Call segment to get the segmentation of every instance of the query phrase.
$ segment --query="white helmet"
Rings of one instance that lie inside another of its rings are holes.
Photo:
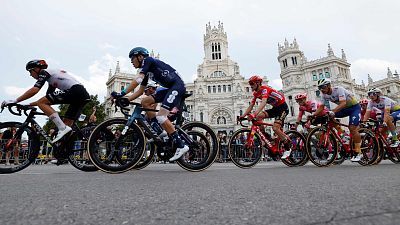
[[[367,94],[369,95],[371,93],[377,93],[382,94],[382,90],[378,88],[372,88],[368,90]]]
[[[331,80],[329,79],[320,79],[319,81],[318,79],[317,86],[319,87],[325,85],[327,85],[331,83]]]

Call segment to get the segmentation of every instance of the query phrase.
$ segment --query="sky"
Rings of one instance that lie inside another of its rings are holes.
[[[271,86],[280,89],[282,85],[279,75],[280,67],[277,60],[278,52],[278,43],[283,44],[286,37],[290,43],[295,38],[308,60],[312,60],[327,56],[328,42],[337,56],[341,56],[341,48],[345,51],[348,60],[351,64],[351,75],[358,83],[367,82],[367,73],[375,80],[386,77],[388,66],[391,70],[400,72],[400,0],[365,0],[361,1],[347,0],[293,0],[279,1],[257,0],[172,0],[166,1],[156,0],[148,1],[126,0],[60,0],[56,1],[44,0],[27,1],[21,0],[1,0],[0,15],[0,62],[3,69],[0,85],[0,101],[14,99],[34,85],[35,81],[25,70],[26,63],[32,59],[45,59],[51,68],[62,68],[76,75],[88,90],[90,94],[98,94],[102,100],[106,93],[106,82],[110,69],[115,70],[116,62],[120,60],[121,72],[131,73],[135,71],[129,61],[128,54],[133,47],[141,46],[160,54],[162,60],[174,67],[183,77],[185,82],[193,82],[196,76],[197,66],[202,63],[204,57],[203,38],[207,22],[217,26],[219,21],[223,22],[227,34],[230,58],[239,64],[241,73],[246,78],[254,74],[264,75],[268,77]],[[44,96],[45,90],[41,90],[32,100]],[[2,112],[0,119],[8,117]]]

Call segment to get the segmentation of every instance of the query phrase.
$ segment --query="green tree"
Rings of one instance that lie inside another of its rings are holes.
[[[101,104],[98,99],[98,95],[90,95],[90,97],[91,101],[86,104],[83,109],[81,113],[82,114],[86,115],[86,117],[84,121],[79,121],[77,122],[80,127],[84,124],[88,123],[90,115],[91,115],[93,111],[93,107],[96,107],[96,111],[95,115],[97,119],[96,123],[100,123],[104,120],[106,115],[104,109],[104,104],[105,103]],[[55,128],[55,124],[51,121],[48,118],[47,121],[45,125],[44,124],[44,129],[47,133],[50,129]],[[59,113],[62,117],[64,115],[68,108],[69,104],[62,104],[60,105],[59,106]]]

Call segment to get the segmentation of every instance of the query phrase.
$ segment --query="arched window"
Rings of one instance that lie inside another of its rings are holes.
[[[200,112],[200,121],[203,122],[203,112]]]
[[[218,93],[222,92],[221,91],[221,85],[218,85]]]

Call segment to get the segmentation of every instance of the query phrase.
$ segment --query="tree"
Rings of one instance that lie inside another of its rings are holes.
[[[84,121],[77,121],[78,125],[82,127],[82,124],[86,124],[88,122],[89,118],[93,111],[93,107],[95,106],[96,108],[96,112],[95,114],[97,118],[97,123],[102,123],[100,122],[104,121],[106,115],[104,109],[104,103],[100,104],[99,100],[98,99],[98,95],[90,95],[90,97],[91,101],[86,104],[83,109],[81,113],[82,114],[86,115],[86,117]],[[48,119],[45,125],[44,124],[44,129],[47,133],[50,129],[55,128],[55,124],[53,122]],[[64,115],[68,108],[69,104],[61,104],[59,107],[59,113],[62,117]]]

